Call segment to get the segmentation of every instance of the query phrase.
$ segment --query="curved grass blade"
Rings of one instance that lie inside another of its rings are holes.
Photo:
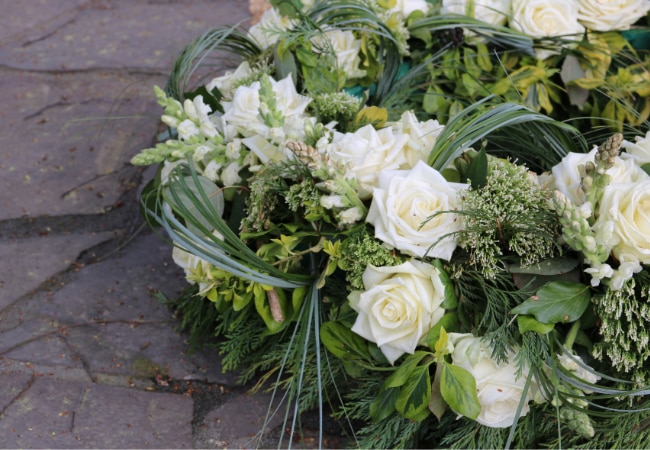
[[[505,148],[506,153],[519,159],[530,160],[533,156],[548,164],[555,163],[569,151],[578,151],[586,147],[586,143],[575,128],[544,115],[533,111],[524,106],[511,103],[491,104],[492,96],[471,105],[452,118],[443,130],[429,155],[428,163],[437,170],[444,169],[465,150],[490,135],[490,142],[498,144],[503,149],[507,143],[512,146]]]
[[[208,31],[194,40],[183,49],[176,59],[166,85],[165,90],[168,95],[182,102],[184,98],[184,93],[189,90],[189,82],[198,69],[206,66],[205,61],[213,52],[226,51],[235,54],[239,60],[260,55],[262,51],[258,44],[248,37],[244,30],[236,26],[225,28],[216,28]]]

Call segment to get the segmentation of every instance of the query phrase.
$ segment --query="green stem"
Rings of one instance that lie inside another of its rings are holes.
[[[567,350],[571,350],[577,336],[580,330],[581,325],[581,321],[582,320],[578,319],[573,324],[566,338],[564,346]]]

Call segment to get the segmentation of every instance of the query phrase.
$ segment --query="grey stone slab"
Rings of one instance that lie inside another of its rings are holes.
[[[143,0],[123,1],[99,1],[89,2],[86,7],[80,8],[73,20],[61,24],[42,39],[24,41],[17,45],[0,48],[0,58],[5,65],[26,70],[84,70],[102,68],[168,69],[175,56],[189,41],[212,27],[233,25],[240,21],[249,19],[246,0],[231,0],[179,2],[151,2]],[[22,12],[17,6],[14,14],[33,22],[39,10],[30,8],[27,2],[17,2],[25,8]]]
[[[275,398],[275,409],[271,409],[271,415],[268,415],[272,397],[269,393],[260,393],[254,394],[243,393],[234,395],[225,402],[206,414],[197,428],[194,444],[196,448],[244,448],[249,449],[277,447],[277,437],[270,436],[284,423],[285,409],[278,401],[279,397]],[[286,440],[284,447],[288,444]]]
[[[101,213],[114,206],[122,194],[132,188],[139,169],[129,165],[130,158],[141,149],[151,146],[159,125],[160,108],[156,103],[153,94],[153,85],[165,82],[161,76],[98,74],[92,76],[70,75],[63,77],[52,75],[29,75],[3,71],[0,75],[0,83],[12,93],[0,113],[3,125],[0,129],[0,169],[4,175],[0,179],[0,220],[28,216]]]
[[[191,448],[191,426],[193,403],[192,398],[181,395],[147,392],[121,387],[63,381],[45,377],[35,377],[32,384],[6,407],[0,423],[0,435],[4,438],[0,446],[7,448]],[[0,374],[1,382],[12,380],[6,375]]]
[[[67,284],[55,292],[40,306],[39,311],[41,315],[52,317],[63,323],[68,324],[114,321],[129,322],[145,321],[152,322],[168,322],[172,319],[168,308],[153,297],[152,292],[159,291],[171,298],[175,297],[187,286],[181,269],[171,260],[171,245],[153,232],[146,229],[138,235],[125,247],[111,257],[96,263],[87,265],[77,272],[74,282]]]
[[[88,0],[29,0],[20,2],[13,0],[0,0],[0,37],[0,47],[16,42],[25,43],[34,42],[47,36],[76,17],[80,7],[88,3]]]
[[[40,284],[57,273],[66,270],[75,262],[81,252],[111,238],[113,233],[104,232],[102,233],[91,233],[62,236],[44,236],[13,241],[0,241],[0,318],[3,309],[22,296],[37,288]]]
[[[33,375],[24,373],[9,373],[0,375],[0,411],[5,410],[10,404],[16,398],[25,390],[26,390],[33,381]]]
[[[83,365],[81,359],[75,355],[65,341],[65,329],[58,327],[53,323],[41,320],[37,321],[30,321],[12,330],[0,334],[0,353],[3,357],[19,361],[23,361],[44,366],[50,366],[83,369]]]
[[[74,422],[76,418],[75,410],[79,407],[80,401],[86,385],[69,382],[53,380],[46,377],[35,377],[30,385],[4,409],[0,423],[0,435],[4,438],[0,444],[4,448],[82,448],[83,445],[73,431]],[[0,382],[5,383],[10,375],[0,374]]]

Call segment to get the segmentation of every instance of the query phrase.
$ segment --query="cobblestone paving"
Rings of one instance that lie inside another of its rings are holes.
[[[247,0],[0,0],[0,245],[0,448],[186,448],[255,447],[269,399],[265,394],[253,396],[234,384],[234,376],[222,374],[218,356],[209,350],[189,354],[185,336],[176,332],[177,318],[151,295],[156,290],[173,297],[185,285],[181,273],[170,260],[171,247],[145,227],[139,212],[138,192],[153,173],[130,165],[128,160],[142,148],[150,146],[158,128],[160,110],[151,91],[154,85],[164,85],[175,55],[193,38],[212,27],[250,21]],[[273,445],[279,425],[274,421],[261,445]]]

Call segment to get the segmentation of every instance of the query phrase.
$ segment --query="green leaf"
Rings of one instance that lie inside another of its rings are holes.
[[[347,359],[358,359],[369,360],[370,356],[365,339],[354,333],[349,327],[337,322],[326,322],[321,326],[320,333],[321,341],[330,352],[338,358]]]
[[[292,53],[289,51],[280,52],[279,47],[280,46],[276,46],[274,53],[274,65],[276,69],[276,74],[277,78],[281,80],[285,78],[289,75],[291,75],[295,85],[297,82],[297,75],[298,71],[295,59]]]
[[[457,307],[458,302],[455,290],[455,286],[444,269],[442,262],[438,259],[434,259],[432,263],[436,268],[439,272],[439,276],[445,288],[444,293],[445,299],[440,306],[445,309],[453,309]]]
[[[222,190],[212,181],[205,177],[199,175],[197,176],[188,176],[170,177],[169,184],[179,185],[190,190],[191,194],[184,189],[180,190],[176,188],[164,187],[163,195],[175,211],[182,207],[187,209],[190,214],[204,227],[209,230],[214,229],[214,225],[205,215],[200,212],[200,208],[193,200],[193,198],[201,198],[201,191],[206,195],[218,215],[222,215],[224,208],[224,202]],[[195,232],[200,231],[194,224],[188,222],[188,229]],[[170,190],[174,189],[174,195]]]
[[[646,173],[650,175],[650,163],[646,163],[646,164],[641,165],[641,169],[645,171]]]
[[[265,323],[270,334],[275,334],[284,329],[290,322],[288,319],[290,310],[284,291],[281,289],[275,289],[284,318],[281,322],[275,319],[272,313],[268,298],[268,292],[260,287],[259,289],[254,289],[255,293],[255,306],[258,313]]]
[[[527,300],[510,311],[515,314],[529,314],[534,316],[538,321],[549,324],[572,322],[579,319],[588,307],[591,298],[589,286],[577,283],[559,282],[550,282],[537,291],[537,295]]]
[[[459,325],[459,321],[458,314],[454,311],[450,311],[445,314],[429,331],[426,336],[425,341],[427,345],[430,349],[434,350],[436,342],[439,340],[442,327],[447,331],[453,332],[458,330]]]
[[[472,189],[478,190],[486,185],[488,170],[488,159],[484,148],[483,147],[472,159],[465,173],[466,178],[470,180]]]
[[[412,373],[418,365],[427,355],[432,355],[428,352],[422,351],[417,351],[413,354],[408,356],[399,366],[395,372],[384,382],[383,386],[387,388],[390,387],[399,387],[405,384],[408,380]]]
[[[441,376],[443,365],[443,363],[439,362],[437,364],[436,370],[431,388],[431,394],[428,407],[429,409],[440,422],[443,415],[448,409],[448,404],[444,400],[442,396],[440,387],[441,381]]]
[[[417,421],[421,420],[429,414],[428,406],[431,395],[431,378],[429,372],[429,363],[421,366],[417,366],[411,373],[405,384],[401,388],[395,403],[396,410],[405,418]]]
[[[446,362],[445,361],[441,372],[440,389],[442,396],[445,401],[455,412],[471,419],[476,419],[480,413],[481,407],[476,392],[476,382],[471,373],[462,368]]]
[[[395,412],[395,405],[399,390],[398,388],[382,388],[374,401],[370,405],[369,410],[370,416],[373,421],[377,422],[389,417],[389,416]]]
[[[535,319],[534,317],[526,315],[520,315],[517,317],[519,333],[523,334],[530,331],[539,333],[541,335],[546,335],[554,329],[554,324],[543,323]]]
[[[509,273],[532,274],[548,276],[558,275],[570,272],[578,266],[579,262],[577,259],[571,258],[550,258],[533,265],[523,266],[520,264],[512,264],[508,265],[507,269]]]

